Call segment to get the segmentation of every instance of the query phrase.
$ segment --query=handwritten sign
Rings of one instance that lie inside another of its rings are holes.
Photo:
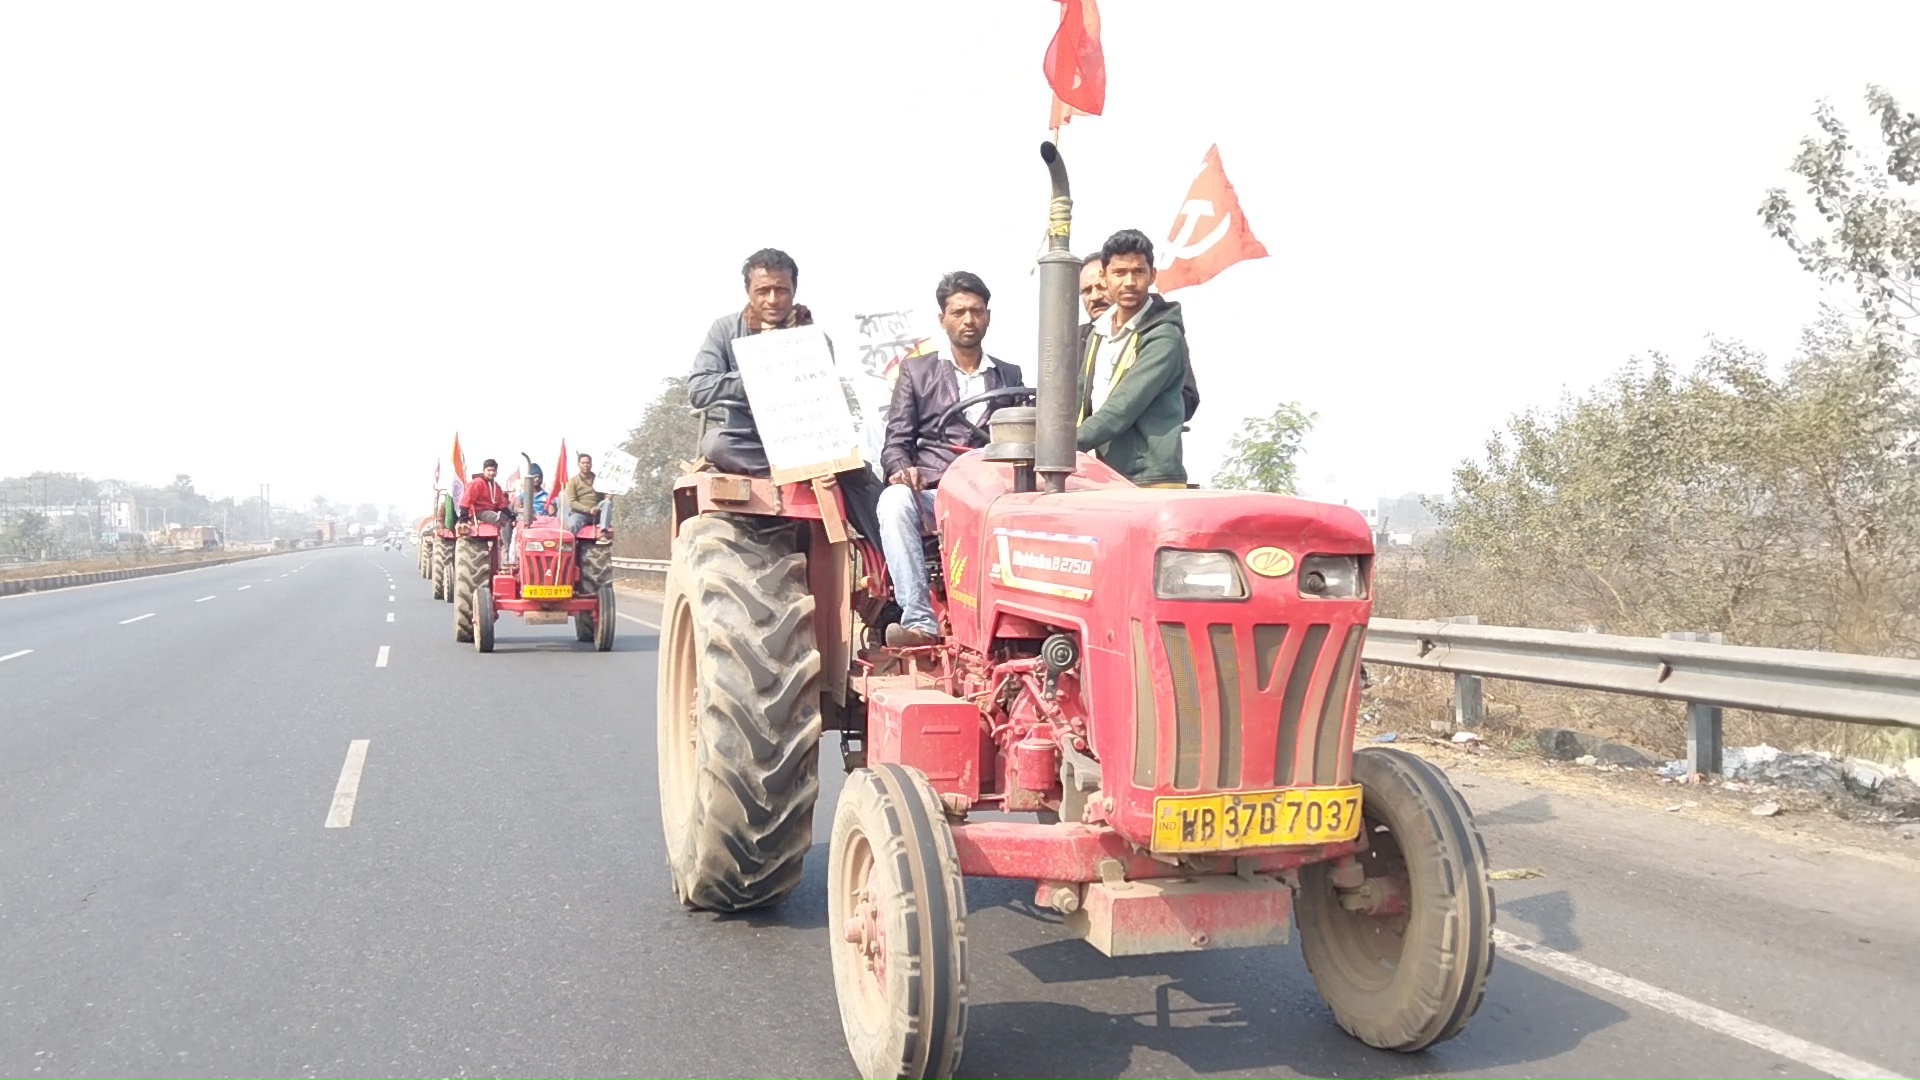
[[[904,359],[936,347],[937,321],[927,314],[911,309],[853,316],[845,339],[851,346],[838,351],[842,375],[851,384],[860,404],[862,445],[869,460],[878,461],[884,444],[886,419],[894,382]]]
[[[623,495],[630,492],[638,462],[633,456],[617,448],[606,450],[594,456],[595,488],[606,495]]]
[[[864,463],[855,426],[828,340],[820,328],[812,326],[762,332],[733,341],[734,354],[776,483],[788,483],[860,468]]]

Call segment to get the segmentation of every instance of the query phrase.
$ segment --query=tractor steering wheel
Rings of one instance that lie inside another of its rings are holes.
[[[957,414],[970,430],[983,441],[990,441],[989,434],[964,415],[964,410],[977,403],[1024,398],[1036,400],[1036,387],[1012,386],[989,390],[957,401],[940,415],[934,426],[934,430],[944,432]],[[942,444],[921,438],[918,442],[921,447],[937,446]],[[963,452],[974,447],[949,446],[948,448]]]

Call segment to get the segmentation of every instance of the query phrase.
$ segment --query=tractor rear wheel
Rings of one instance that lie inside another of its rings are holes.
[[[610,582],[600,586],[598,597],[599,608],[594,616],[595,628],[593,639],[597,651],[604,652],[611,651],[615,636],[615,625],[616,617],[614,589]]]
[[[1332,882],[1332,863],[1303,867],[1296,907],[1304,957],[1318,989],[1342,1028],[1369,1046],[1404,1052],[1418,1051],[1459,1034],[1480,1004],[1493,958],[1494,902],[1484,844],[1464,801],[1437,767],[1403,750],[1368,746],[1353,754],[1353,777],[1362,787],[1363,830],[1370,847],[1357,856],[1370,890],[1387,899],[1379,913],[1348,909]]]
[[[577,546],[580,581],[580,592],[587,595],[596,595],[602,586],[612,584],[612,555],[610,546],[580,542]]]
[[[657,702],[659,784],[666,847],[676,894],[690,907],[727,912],[772,905],[785,900],[800,883],[803,859],[811,845],[814,809],[819,790],[820,670],[806,560],[788,520],[705,514],[681,524],[666,585]]]
[[[475,612],[476,600],[481,590],[490,590],[492,573],[491,556],[491,544],[485,540],[462,536],[455,543],[453,582],[451,586],[455,610],[455,638],[458,643],[474,642]]]
[[[441,538],[438,542],[438,559],[440,583],[440,589],[436,596],[450,604],[454,599],[454,588],[455,540]]]
[[[473,638],[478,653],[491,653],[494,648],[494,635],[496,619],[496,609],[490,582],[478,591],[474,600],[474,615]]]
[[[441,543],[437,537],[423,539],[422,545],[428,578],[431,582],[432,598],[439,601],[443,598],[444,582],[439,551]]]
[[[966,893],[953,838],[938,797],[921,772],[895,763],[854,770],[845,783],[834,817],[829,855],[828,917],[836,991],[847,1044],[861,1076],[869,1079],[952,1077],[960,1057],[967,1018]]]

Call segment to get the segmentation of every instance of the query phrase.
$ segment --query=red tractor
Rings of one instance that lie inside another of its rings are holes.
[[[615,637],[616,610],[612,576],[611,548],[598,542],[603,532],[597,524],[587,524],[576,535],[565,529],[562,521],[551,515],[532,516],[509,532],[518,557],[510,568],[504,566],[500,524],[464,521],[456,524],[451,595],[455,608],[455,641],[473,643],[479,653],[494,651],[495,627],[501,612],[516,612],[529,624],[565,623],[571,617],[578,641],[592,642],[598,652],[610,651]],[[535,504],[530,460],[520,505],[530,508]]]
[[[891,591],[877,541],[846,529],[845,490],[704,471],[674,486],[675,529],[659,655],[658,746],[662,815],[673,885],[683,905],[725,913],[779,903],[796,889],[812,839],[821,731],[838,729],[848,777],[833,816],[827,873],[829,941],[844,1033],[863,1077],[952,1077],[967,1021],[966,876],[1020,879],[1077,934],[1110,956],[1281,944],[1296,919],[1308,967],[1339,1025],[1370,1046],[1412,1052],[1458,1034],[1480,1004],[1492,959],[1493,892],[1483,843],[1467,805],[1438,768],[1397,748],[1354,749],[1362,649],[1371,612],[1372,532],[1356,511],[1266,493],[1140,489],[1075,447],[1077,258],[1066,250],[1071,208],[1063,162],[1043,145],[1053,184],[1049,251],[1042,255],[1038,392],[1009,387],[955,403],[1034,394],[1035,406],[997,409],[987,447],[959,455],[940,482],[927,560],[942,632],[932,647],[886,647]],[[1032,814],[1024,821],[974,820],[975,812]]]

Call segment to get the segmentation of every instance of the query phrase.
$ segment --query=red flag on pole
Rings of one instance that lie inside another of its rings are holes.
[[[468,477],[460,444],[459,436],[456,431],[451,457],[455,483],[463,487],[467,483]]]
[[[1207,152],[1201,172],[1194,181],[1172,227],[1155,284],[1162,294],[1187,286],[1204,283],[1239,261],[1266,257],[1268,252],[1252,233],[1241,210],[1232,184],[1227,180],[1216,145]]]
[[[561,517],[557,499],[568,481],[568,456],[565,440],[563,436],[560,452],[559,460],[549,492],[548,507],[551,514],[556,517]]]
[[[1096,0],[1058,0],[1063,5],[1061,22],[1045,54],[1043,71],[1054,95],[1051,127],[1055,132],[1074,115],[1100,115],[1104,108],[1106,77],[1103,52],[1100,41],[1100,18]]]

